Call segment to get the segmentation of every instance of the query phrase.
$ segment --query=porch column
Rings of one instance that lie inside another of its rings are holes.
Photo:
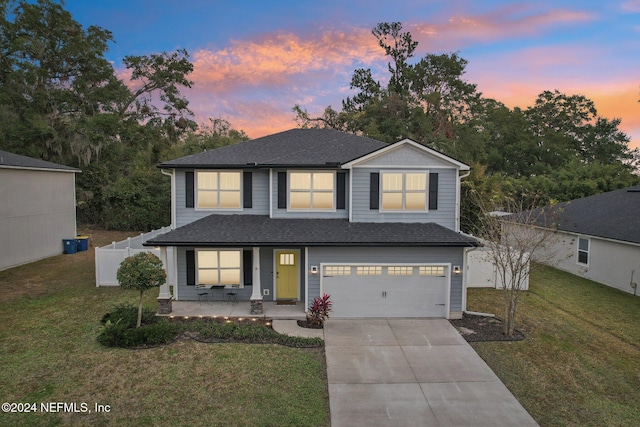
[[[169,283],[170,279],[167,273],[167,279],[164,284],[160,286],[159,294],[158,299],[158,314],[168,314],[172,312],[172,307],[170,289]],[[168,271],[168,267],[167,247],[162,246],[164,247],[160,247],[160,258],[163,263],[165,271],[166,272]]]
[[[260,247],[253,247],[253,251],[252,284],[252,294],[250,299],[251,307],[250,313],[253,315],[262,314],[263,312],[262,292],[260,278]]]

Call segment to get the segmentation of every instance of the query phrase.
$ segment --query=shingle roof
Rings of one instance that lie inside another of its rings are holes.
[[[80,172],[80,170],[78,169],[58,164],[42,160],[16,154],[5,151],[0,151],[0,168],[6,167],[11,168],[36,169],[42,169],[55,170],[69,172]]]
[[[162,163],[158,167],[163,168],[231,167],[246,167],[253,164],[267,166],[298,166],[302,167],[311,166],[333,166],[345,163],[389,145],[383,142],[368,138],[329,129],[293,129],[287,131],[251,140]]]
[[[543,221],[556,223],[559,230],[581,234],[640,244],[640,186],[626,188],[557,204],[553,210],[553,219],[549,215]]]
[[[343,219],[274,219],[261,215],[221,215],[213,214],[204,218],[164,234],[148,241],[145,245],[150,246],[242,246],[246,245],[275,246],[373,246],[443,246],[466,247],[479,245],[475,239],[433,223],[356,223]]]

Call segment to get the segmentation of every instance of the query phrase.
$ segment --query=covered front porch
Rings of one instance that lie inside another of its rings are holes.
[[[278,303],[271,301],[263,301],[263,313],[259,315],[254,315],[250,314],[251,308],[251,301],[239,301],[235,303],[216,301],[172,301],[172,311],[165,316],[182,317],[207,317],[260,318],[264,317],[272,319],[286,319],[303,320],[306,318],[304,302],[298,302],[294,305],[278,305]]]

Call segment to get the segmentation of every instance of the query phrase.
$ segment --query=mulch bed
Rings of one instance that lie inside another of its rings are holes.
[[[467,342],[502,341],[519,341],[525,338],[524,334],[517,330],[514,331],[514,335],[510,337],[503,334],[502,328],[503,324],[501,319],[494,317],[471,315],[465,313],[462,319],[453,319],[449,321],[459,332]]]

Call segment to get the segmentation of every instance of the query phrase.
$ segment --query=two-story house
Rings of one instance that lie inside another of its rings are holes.
[[[332,317],[461,317],[464,295],[463,279],[465,248],[479,245],[474,239],[459,232],[460,180],[469,173],[468,166],[416,142],[406,139],[392,144],[328,129],[295,129],[166,162],[158,165],[172,180],[172,231],[151,240],[146,245],[163,248],[172,247],[176,276],[172,297],[167,285],[161,288],[159,300],[196,300],[203,287],[237,286],[238,300],[251,301],[254,312],[262,307],[262,301],[291,301],[308,307],[314,297],[329,293],[333,305]]]

